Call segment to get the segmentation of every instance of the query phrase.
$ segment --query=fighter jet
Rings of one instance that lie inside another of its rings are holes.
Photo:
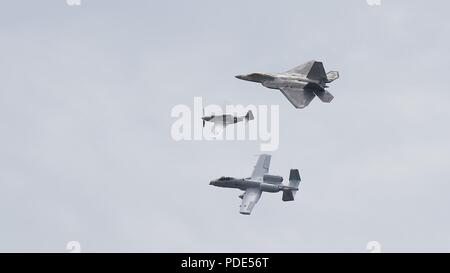
[[[325,72],[322,62],[314,61],[310,61],[283,73],[272,74],[266,73],[253,73],[246,75],[238,75],[236,78],[248,81],[257,82],[270,89],[279,89],[290,102],[297,108],[305,108],[314,98],[317,95],[322,102],[330,103],[334,97],[325,89],[329,86],[325,85],[339,78],[339,73],[336,71]]]
[[[259,156],[251,177],[245,178],[222,177],[216,180],[210,181],[210,185],[227,188],[234,188],[242,190],[244,193],[238,197],[242,199],[242,203],[240,206],[240,213],[246,215],[250,215],[254,207],[261,197],[262,192],[269,192],[274,193],[279,192],[283,192],[282,199],[284,201],[293,201],[300,182],[301,181],[298,169],[290,169],[289,184],[287,185],[282,185],[283,177],[280,176],[267,174],[269,169],[271,155],[263,154]]]
[[[217,125],[221,125],[225,128],[227,125],[234,124],[240,122],[244,120],[249,121],[254,119],[254,117],[251,111],[248,111],[246,115],[241,117],[237,116],[229,115],[231,114],[215,115],[204,116],[202,117],[203,123],[203,127],[205,127],[205,123],[207,122],[211,122],[214,124],[214,128]]]

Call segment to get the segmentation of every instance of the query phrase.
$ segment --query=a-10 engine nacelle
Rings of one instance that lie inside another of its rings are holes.
[[[279,190],[279,186],[282,182],[283,181],[283,177],[274,175],[264,175],[263,178],[263,183],[260,184],[260,187],[262,191],[271,192],[278,192]]]
[[[283,181],[283,177],[275,175],[267,175],[267,174],[263,176],[263,182],[273,184],[281,184]]]

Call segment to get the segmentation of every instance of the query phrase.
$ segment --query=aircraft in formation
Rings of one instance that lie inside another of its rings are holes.
[[[207,115],[202,117],[203,123],[203,127],[205,127],[206,122],[212,122],[214,127],[218,125],[225,127],[228,125],[233,124],[244,121],[250,121],[254,119],[253,113],[250,109],[244,116],[239,116],[228,114],[217,115],[211,114],[213,115]]]
[[[236,78],[243,80],[260,83],[267,88],[280,90],[285,97],[297,108],[302,109],[308,106],[313,99],[317,96],[322,102],[329,103],[333,100],[334,96],[326,90],[328,84],[339,78],[339,71],[331,71],[326,73],[322,62],[316,61],[309,61],[290,70],[280,73],[254,73],[236,76]],[[283,177],[275,175],[268,174],[271,156],[263,153],[258,159],[251,176],[247,178],[222,177],[216,180],[210,181],[210,185],[227,188],[236,188],[245,192],[239,196],[242,200],[240,208],[240,213],[246,215],[250,215],[254,207],[259,200],[263,192],[283,192],[282,201],[293,201],[301,180],[298,169],[291,169],[289,179],[288,185],[282,185]],[[207,121],[213,122],[224,126],[246,120],[253,120],[253,114],[249,111],[245,116],[241,117],[231,116],[233,115],[207,116],[203,116],[203,128]]]
[[[237,188],[245,192],[238,197],[242,199],[240,207],[240,213],[246,215],[250,215],[254,207],[259,200],[263,192],[268,192],[273,193],[282,192],[282,201],[293,201],[301,180],[298,169],[291,169],[290,172],[289,181],[288,185],[282,185],[283,177],[276,175],[268,174],[271,158],[271,156],[267,154],[261,154],[259,157],[252,173],[250,177],[246,178],[236,178],[223,176],[216,180],[210,181],[210,185],[226,188]]]
[[[238,79],[260,83],[267,88],[280,90],[287,99],[297,108],[302,109],[309,105],[316,95],[322,102],[328,103],[333,100],[334,96],[325,89],[329,87],[326,84],[330,83],[339,78],[339,73],[336,71],[332,71],[325,73],[324,67],[322,62],[314,61],[310,61],[285,72],[272,74],[270,73],[253,73],[245,75],[239,75],[235,77]]]

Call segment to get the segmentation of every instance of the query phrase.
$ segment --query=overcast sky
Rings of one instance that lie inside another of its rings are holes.
[[[82,251],[209,252],[366,252],[367,241],[379,241],[384,252],[411,251],[450,251],[450,128],[450,93],[448,80],[450,57],[450,2],[442,1],[382,0],[380,7],[369,6],[365,0],[337,1],[264,1],[260,0],[196,1],[154,1],[82,0],[81,6],[68,6],[64,0],[1,0],[0,9],[0,251],[66,251],[66,243],[75,240],[81,243]],[[222,175],[242,177],[250,176],[260,145],[259,141],[173,141],[170,132],[174,119],[170,114],[173,107],[181,103],[193,107],[194,96],[201,96],[206,103],[229,104],[280,105],[280,146],[272,155],[271,173],[287,177],[290,168],[299,168],[303,181],[295,202],[281,202],[281,194],[264,193],[251,216],[239,215],[239,190],[217,188],[208,185],[209,181]],[[325,104],[316,99],[304,110],[295,109],[280,92],[235,79],[234,75],[258,71],[281,72],[312,59],[323,61],[326,70],[339,70],[341,78],[329,85],[335,98],[331,104]]]

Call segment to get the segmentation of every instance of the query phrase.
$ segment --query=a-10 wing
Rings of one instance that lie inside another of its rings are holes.
[[[242,202],[240,208],[240,214],[250,215],[254,207],[259,200],[261,196],[262,192],[259,188],[255,187],[251,187],[253,188],[248,188],[245,192],[242,197]],[[258,159],[251,176],[251,180],[263,180],[263,176],[268,173],[271,159],[271,155],[265,154],[261,154]]]
[[[261,196],[262,192],[259,188],[248,188],[245,192],[242,198],[242,202],[240,208],[240,213],[246,215],[250,215],[254,207],[259,200]]]
[[[272,155],[265,154],[261,154],[258,159],[251,176],[252,179],[257,180],[262,179],[263,175],[268,173],[270,164],[271,156]]]

